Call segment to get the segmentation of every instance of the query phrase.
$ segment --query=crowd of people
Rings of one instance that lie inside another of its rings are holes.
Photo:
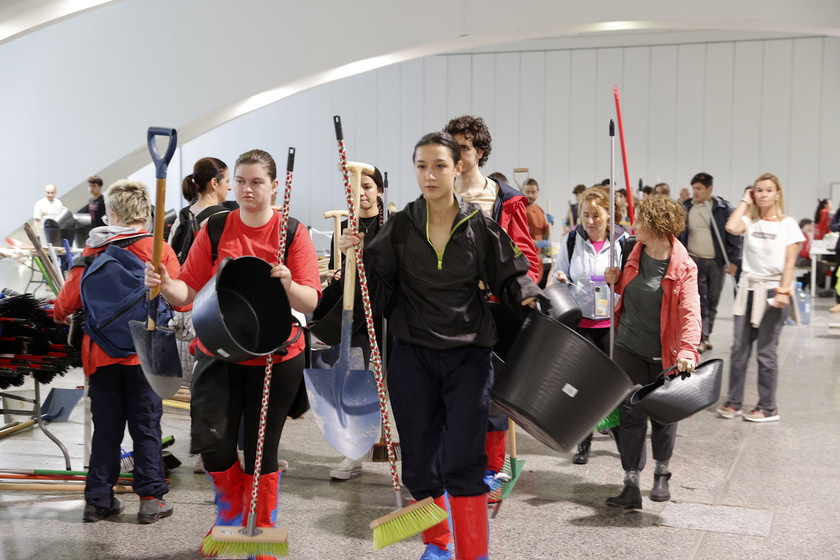
[[[713,194],[714,178],[698,172],[674,201],[668,183],[642,188],[632,220],[627,190],[616,189],[611,207],[610,181],[573,188],[574,201],[558,224],[559,243],[552,243],[555,218],[538,204],[540,184],[530,176],[518,190],[501,175],[482,172],[493,145],[484,120],[465,115],[447,122],[442,131],[423,135],[410,154],[420,195],[390,218],[384,214],[382,173],[377,169],[363,177],[358,234],[343,225],[337,244],[343,254],[361,244],[378,337],[387,318],[389,341],[387,389],[400,437],[403,483],[415,501],[430,498],[451,518],[423,531],[422,560],[487,558],[489,532],[487,514],[488,495],[503,484],[508,417],[491,414],[494,345],[498,343],[490,302],[500,303],[521,320],[544,296],[542,289],[555,282],[567,284],[583,315],[574,330],[621,366],[634,384],[646,385],[670,367],[688,376],[712,345],[711,338],[725,279],[732,276],[737,287],[727,396],[716,412],[722,417],[762,422],[779,421],[777,348],[781,329],[791,311],[795,267],[804,237],[796,220],[785,215],[781,182],[771,174],[760,175],[735,205]],[[285,258],[278,260],[282,219],[274,204],[279,183],[274,158],[261,149],[240,154],[232,171],[219,158],[201,158],[181,184],[186,205],[171,231],[161,267],[151,265],[151,241],[145,228],[152,210],[147,189],[137,182],[117,181],[102,194],[102,178],[89,178],[91,199],[87,207],[94,225],[83,255],[94,255],[118,239],[137,238],[127,249],[147,263],[144,281],[180,311],[175,320],[192,357],[183,364],[192,394],[191,451],[198,455],[212,483],[217,507],[216,526],[243,524],[254,476],[265,358],[231,363],[216,356],[190,328],[190,306],[227,257],[255,256],[270,264],[270,276],[279,280],[293,310],[305,315],[315,311],[322,293],[340,290],[345,259],[330,254],[330,273],[323,287],[315,248],[305,226],[290,232]],[[125,505],[111,491],[119,473],[119,442],[126,423],[135,443],[135,492],[141,497],[140,522],[151,523],[171,514],[160,446],[161,400],[144,380],[137,356],[112,357],[86,334],[82,345],[84,372],[90,379],[94,432],[83,519],[91,523],[122,512]],[[306,357],[304,328],[295,324],[285,344],[274,354],[268,420],[257,504],[257,526],[275,526],[282,469],[277,453],[283,429],[301,388]],[[641,509],[640,475],[646,464],[647,416],[627,398],[619,405],[620,424],[612,430],[624,476],[623,492],[605,500],[609,506]],[[677,425],[650,421],[654,466],[651,501],[668,501]],[[65,321],[83,304],[78,291],[83,269],[74,268],[55,302],[56,320]],[[749,412],[745,407],[745,373],[754,342],[758,361],[758,401]],[[815,237],[840,230],[829,201],[820,201],[814,220]],[[50,184],[35,211],[36,225],[62,206]],[[335,470],[343,481],[360,473],[360,461],[348,458]],[[572,459],[575,464],[588,463],[592,434],[580,442]],[[362,328],[353,338],[370,360],[366,332]],[[218,212],[221,234],[213,239],[207,224]],[[236,204],[225,202],[232,189]]]

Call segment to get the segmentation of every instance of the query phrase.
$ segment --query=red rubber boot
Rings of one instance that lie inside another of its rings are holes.
[[[207,472],[216,495],[215,500],[217,508],[217,515],[214,525],[235,526],[241,526],[243,521],[243,511],[244,511],[242,486],[246,477],[237,461],[228,470],[217,472]],[[210,558],[218,555],[204,549],[207,543],[207,536],[199,551],[203,558]]]
[[[449,497],[455,535],[455,560],[488,560],[488,550],[489,530],[487,508],[487,496],[483,494],[478,496],[460,497]]]
[[[260,474],[256,508],[256,527],[275,527],[277,516],[280,481],[282,476],[282,470],[267,474]],[[247,524],[247,514],[250,510],[251,495],[253,482],[253,475],[245,475],[243,487],[243,508],[246,512],[242,520]],[[249,559],[262,560],[276,560],[274,555],[261,555],[249,556]]]

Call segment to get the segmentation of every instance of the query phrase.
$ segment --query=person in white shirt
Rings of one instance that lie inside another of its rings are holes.
[[[42,220],[53,216],[63,209],[63,205],[57,197],[57,190],[56,186],[52,184],[48,184],[45,188],[45,197],[36,202],[33,213],[33,223],[35,234],[39,233]]]
[[[716,410],[721,417],[732,418],[742,415],[746,421],[759,422],[778,421],[780,417],[776,400],[776,390],[778,383],[778,368],[777,349],[780,332],[789,314],[796,313],[796,305],[791,305],[792,287],[796,257],[804,237],[795,219],[783,214],[783,198],[781,184],[776,176],[766,173],[758,178],[752,188],[747,189],[726,223],[726,231],[734,235],[744,234],[742,272],[734,304],[733,339],[727,401]],[[742,407],[747,366],[754,341],[756,345],[759,401],[751,412],[744,414]]]

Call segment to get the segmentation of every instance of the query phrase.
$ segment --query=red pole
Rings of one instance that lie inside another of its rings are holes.
[[[613,88],[616,107],[622,158],[625,181],[625,188],[627,193],[628,211],[628,215],[631,225],[634,221],[633,192],[630,183],[624,132],[618,85]]]

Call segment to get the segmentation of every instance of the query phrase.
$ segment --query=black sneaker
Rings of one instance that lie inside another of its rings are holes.
[[[118,498],[114,497],[110,508],[101,508],[90,504],[86,504],[84,509],[83,518],[83,522],[98,522],[105,518],[122,513],[124,509],[124,502]]]

